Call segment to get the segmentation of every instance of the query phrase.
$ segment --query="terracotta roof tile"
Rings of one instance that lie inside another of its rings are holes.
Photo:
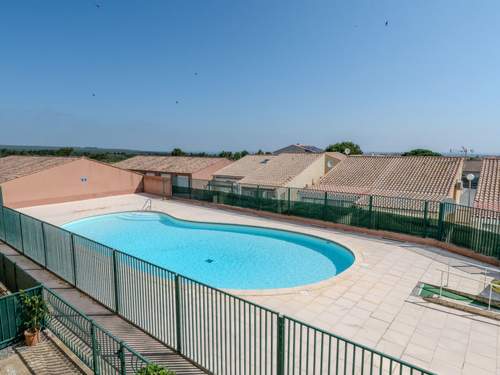
[[[319,158],[323,158],[323,154],[309,154],[303,153],[299,154],[285,153],[273,157],[238,182],[242,184],[248,184],[268,186],[284,186],[299,174],[305,170],[308,166]]]
[[[500,158],[488,158],[483,160],[477,191],[475,198],[474,206],[477,208],[500,211]]]
[[[64,157],[42,156],[20,156],[14,155],[0,158],[0,183],[15,179],[35,173],[79,159],[76,157]]]
[[[193,174],[223,161],[228,160],[223,158],[207,157],[172,156],[136,156],[114,164],[114,165],[120,168],[138,171],[145,171],[171,173],[180,173]]]
[[[219,170],[215,174],[216,176],[220,176],[236,178],[242,178],[252,173],[263,166],[265,160],[269,161],[277,156],[271,155],[247,155],[242,158],[227,166]]]
[[[337,166],[321,179],[320,183],[314,187],[315,189],[340,193],[367,194],[434,200],[440,200],[449,196],[461,170],[463,161],[461,158],[438,157],[397,157],[375,156],[352,156],[340,162]]]

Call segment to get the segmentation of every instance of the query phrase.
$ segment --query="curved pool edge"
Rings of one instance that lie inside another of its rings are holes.
[[[190,223],[212,224],[226,226],[242,226],[261,229],[269,229],[303,235],[309,236],[318,239],[331,242],[343,248],[352,254],[353,258],[352,264],[346,269],[338,274],[319,282],[292,287],[261,289],[235,289],[215,287],[199,280],[193,280],[215,289],[239,296],[266,296],[296,294],[302,292],[308,292],[325,288],[349,276],[359,266],[360,262],[363,258],[359,252],[338,241],[315,234],[308,233],[300,230],[294,230],[282,228],[274,226],[267,226],[247,224],[239,224],[214,221],[206,221],[181,218],[165,211],[151,210],[146,211],[136,210],[121,210],[98,214],[90,215],[65,222],[59,225],[62,229],[68,230],[63,226],[79,221],[92,218],[123,213],[153,213],[165,215],[177,220]],[[178,273],[169,269],[156,265],[170,272]],[[94,239],[88,239],[97,242]]]

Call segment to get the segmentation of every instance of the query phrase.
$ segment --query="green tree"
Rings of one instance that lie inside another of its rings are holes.
[[[229,151],[223,151],[219,153],[218,156],[221,157],[229,159],[232,159],[233,155],[233,153]]]
[[[325,151],[330,152],[337,152],[344,153],[346,149],[350,150],[349,154],[352,155],[359,155],[363,154],[363,152],[358,144],[356,144],[351,141],[342,141],[344,142],[339,142],[334,144],[330,144],[325,150]]]
[[[174,148],[171,153],[171,156],[183,156],[187,154],[179,148]]]
[[[70,147],[62,147],[64,148],[59,148],[55,153],[56,156],[65,156],[65,157],[69,156],[73,153],[74,149]]]
[[[432,151],[433,150],[423,149],[414,149],[412,150],[411,150],[402,154],[402,156],[442,156],[440,153]]]

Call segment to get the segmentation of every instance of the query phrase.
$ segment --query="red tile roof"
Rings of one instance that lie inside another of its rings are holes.
[[[139,155],[114,164],[117,167],[130,170],[147,172],[176,173],[194,174],[200,172],[219,163],[221,168],[231,162],[226,159],[214,157],[200,157],[178,156],[147,156]]]
[[[35,173],[60,165],[77,160],[77,157],[64,157],[42,156],[20,156],[14,155],[0,158],[0,183],[7,182],[7,181],[22,177]]]
[[[351,156],[341,162],[325,176],[321,180],[314,188],[320,190],[342,193],[359,194],[367,194],[387,196],[395,196],[408,198],[434,200],[441,200],[452,195],[454,184],[459,181],[463,162],[463,158],[441,157],[421,157]]]
[[[500,158],[488,158],[483,160],[477,191],[475,198],[474,206],[477,208],[500,211]]]

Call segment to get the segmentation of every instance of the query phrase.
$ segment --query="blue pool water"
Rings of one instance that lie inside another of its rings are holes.
[[[338,274],[351,266],[354,261],[354,256],[349,250],[331,241],[311,236],[285,231],[246,226],[192,222],[180,220],[164,214],[149,212],[128,212],[93,217],[80,220],[63,225],[66,229],[155,264],[215,287],[234,289],[261,289],[293,287],[322,281]]]

